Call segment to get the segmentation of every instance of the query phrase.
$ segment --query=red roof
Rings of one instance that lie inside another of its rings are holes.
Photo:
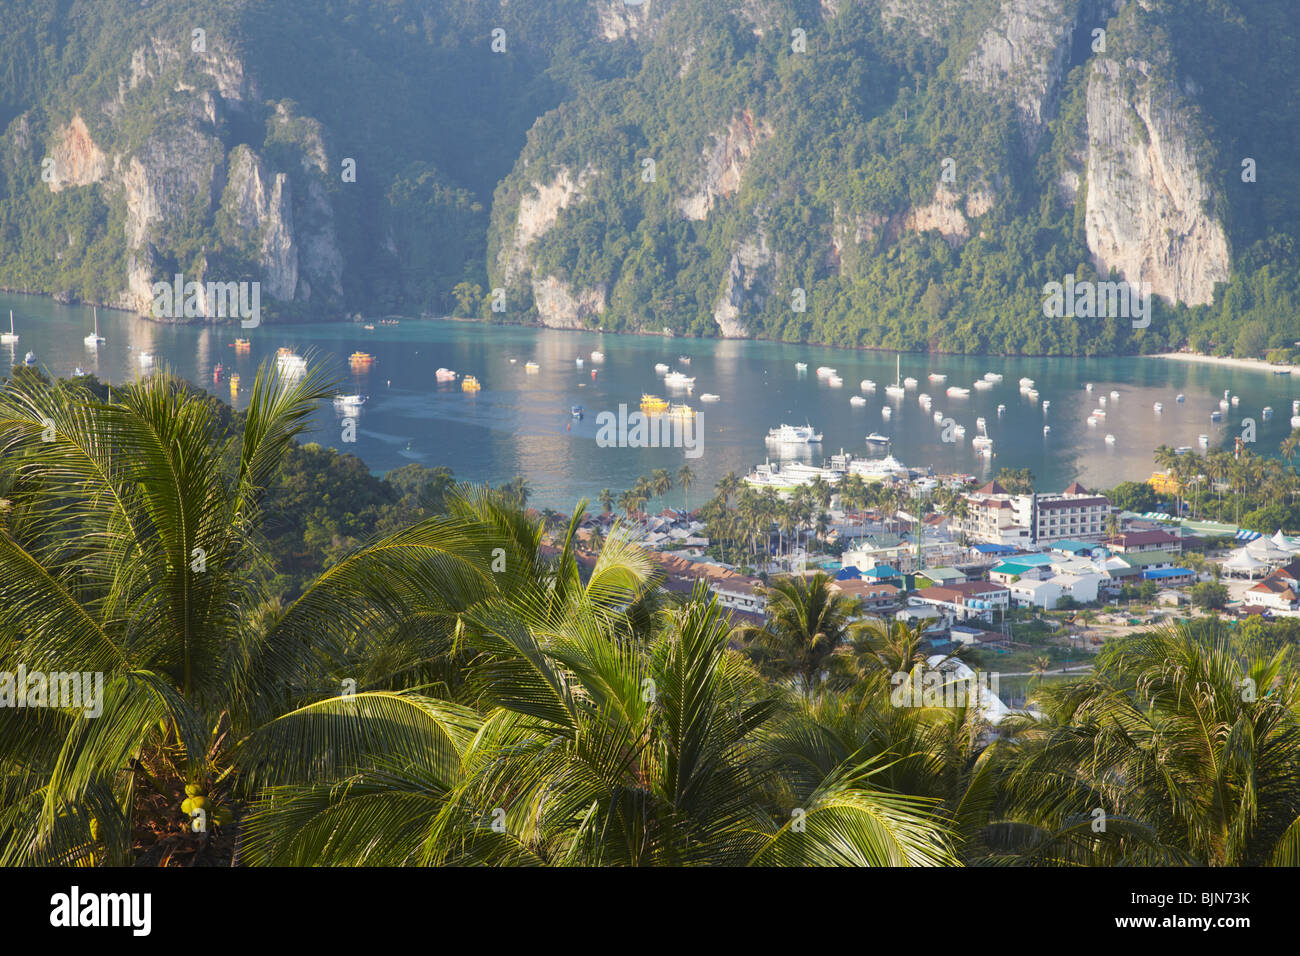
[[[1004,495],[1009,494],[995,479],[986,485],[978,489],[977,493],[991,495]]]
[[[1089,494],[1089,491],[1076,480],[1066,487],[1062,493],[1068,495],[1078,495]]]

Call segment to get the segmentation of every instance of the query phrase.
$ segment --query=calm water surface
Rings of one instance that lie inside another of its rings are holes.
[[[243,408],[257,367],[285,345],[326,363],[342,391],[370,396],[357,416],[356,443],[342,442],[341,415],[327,402],[315,418],[309,439],[357,454],[378,474],[410,462],[449,466],[461,480],[498,483],[521,473],[529,478],[534,504],[565,509],[607,487],[619,492],[653,470],[689,464],[697,476],[693,505],[729,470],[743,474],[770,455],[764,439],[770,426],[811,423],[825,434],[817,459],[841,449],[866,456],[865,436],[874,430],[893,437],[893,453],[907,464],[986,477],[1003,467],[1029,467],[1043,489],[1062,488],[1076,477],[1091,488],[1150,477],[1153,448],[1160,444],[1197,446],[1198,434],[1210,435],[1210,447],[1230,447],[1248,416],[1257,422],[1257,452],[1272,454],[1289,432],[1292,396],[1300,397],[1300,382],[1266,373],[1141,358],[1061,359],[902,355],[902,376],[920,380],[903,400],[887,400],[883,388],[895,378],[895,355],[762,342],[675,339],[498,327],[443,321],[403,320],[396,326],[325,323],[252,329],[159,325],[119,312],[100,310],[100,330],[107,342],[93,351],[81,341],[91,327],[91,310],[38,297],[0,295],[0,322],[14,309],[20,339],[16,346],[0,345],[0,361],[20,362],[29,350],[52,376],[69,376],[77,366],[115,384],[151,372],[138,361],[142,350],[154,353],[153,368],[166,367],[230,401],[229,384],[213,385],[214,365],[240,373],[243,387],[233,401]],[[597,411],[637,406],[644,391],[697,407],[704,454],[688,461],[680,449],[601,448],[595,443]],[[936,409],[967,428],[964,440],[949,444],[916,397],[928,392]],[[438,366],[477,376],[484,389],[475,395],[433,381]],[[696,378],[693,393],[667,391],[653,366],[661,361]],[[956,400],[943,394],[949,385],[970,386],[988,370],[1005,376],[993,389]],[[979,416],[986,418],[996,457],[984,461],[970,447]],[[378,358],[368,374],[349,371],[346,357],[359,349]],[[1208,418],[1226,389],[1241,398],[1218,425]],[[1086,416],[1113,390],[1105,423],[1087,427]],[[864,377],[878,382],[862,408],[849,405]],[[837,368],[844,387],[831,388],[814,373],[821,365]],[[1040,402],[1032,403],[1016,384],[1023,375],[1035,379]],[[236,357],[232,342],[241,335],[252,340],[251,353]],[[700,403],[704,391],[721,395],[719,403]],[[930,372],[948,374],[946,384],[927,381]],[[575,403],[586,409],[583,421],[569,416]],[[1261,421],[1265,404],[1276,410],[1271,422]],[[882,420],[883,404],[893,406],[892,420]],[[592,363],[591,351],[604,351],[604,363]],[[528,361],[540,364],[539,374],[524,372]],[[678,505],[684,500],[677,490],[665,500]]]

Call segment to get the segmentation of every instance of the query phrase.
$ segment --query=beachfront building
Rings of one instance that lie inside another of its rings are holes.
[[[959,530],[972,541],[1026,548],[1046,546],[1058,541],[1099,541],[1105,534],[1106,519],[1114,509],[1104,496],[1090,493],[1076,481],[1059,494],[1012,494],[994,481],[966,495],[967,515],[959,524]]]
[[[1300,601],[1300,560],[1296,560],[1274,571],[1246,591],[1244,598],[1250,604],[1261,606],[1275,612],[1290,614],[1295,612]]]

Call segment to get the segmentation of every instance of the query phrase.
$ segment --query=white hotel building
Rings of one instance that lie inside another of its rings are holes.
[[[1090,493],[1075,481],[1060,494],[1010,494],[995,481],[965,496],[969,514],[959,523],[959,530],[974,542],[1015,546],[1029,549],[1068,539],[1099,540],[1106,535],[1106,520],[1113,508],[1104,496]]]

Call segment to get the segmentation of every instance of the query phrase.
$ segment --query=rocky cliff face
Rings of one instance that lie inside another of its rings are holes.
[[[1088,245],[1102,274],[1115,270],[1128,281],[1150,283],[1153,292],[1171,301],[1199,304],[1211,302],[1215,283],[1228,280],[1230,257],[1225,227],[1211,213],[1213,191],[1200,171],[1190,140],[1197,125],[1182,94],[1157,80],[1146,62],[1102,59],[1093,64],[1087,91],[1088,136],[1086,222]]]
[[[740,243],[731,257],[721,296],[714,313],[714,319],[722,335],[728,338],[748,337],[751,333],[747,319],[748,314],[762,310],[772,290],[775,274],[779,266],[778,258],[769,247],[766,234],[761,227]]]
[[[676,202],[684,218],[701,221],[707,218],[717,199],[733,195],[738,189],[751,154],[760,143],[771,136],[773,131],[770,125],[757,123],[750,111],[744,110],[731,121],[725,131],[715,134],[713,147],[703,152],[703,168],[698,182],[691,193]]]

